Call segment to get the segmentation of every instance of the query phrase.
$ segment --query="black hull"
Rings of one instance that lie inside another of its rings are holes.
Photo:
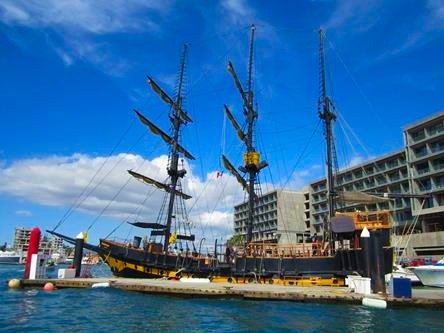
[[[100,245],[102,258],[110,267],[114,275],[122,277],[149,278],[180,276],[195,277],[233,277],[276,278],[315,276],[328,278],[333,277],[345,277],[351,274],[365,275],[363,260],[363,254],[361,249],[337,251],[334,256],[318,257],[300,257],[286,258],[274,257],[270,258],[264,257],[237,257],[233,263],[221,263],[214,259],[194,257],[191,253],[173,254],[152,253],[146,250],[130,248],[122,244],[102,240]],[[391,272],[393,253],[393,248],[384,248],[383,267],[384,275]]]

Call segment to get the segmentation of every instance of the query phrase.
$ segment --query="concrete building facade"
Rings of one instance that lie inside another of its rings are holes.
[[[24,257],[26,257],[29,245],[29,241],[32,229],[30,228],[16,227],[14,232],[13,249]],[[53,236],[49,238],[43,237],[42,238],[39,245],[39,252],[47,255],[51,255],[55,252],[63,252],[63,240],[59,237]]]
[[[427,232],[444,231],[444,112],[441,113],[407,126],[404,130],[404,134],[406,146],[406,151],[411,180],[410,185],[413,193],[426,194],[430,194],[429,198],[423,202],[419,199],[412,199],[412,214],[419,217],[422,231]]]
[[[306,198],[305,193],[279,189],[265,194],[259,197],[255,204],[252,241],[257,242],[270,242],[284,244],[299,242],[305,237],[309,235],[309,231],[306,225],[304,216],[306,209]],[[234,228],[235,234],[239,234],[245,237],[247,229],[246,224],[248,220],[248,203],[245,202],[234,207]]]
[[[405,151],[401,150],[383,156],[359,165],[340,171],[336,176],[336,183],[335,187],[339,190],[348,191],[360,191],[386,193],[398,193],[405,194],[410,193],[408,170]],[[408,197],[374,204],[343,204],[338,200],[336,208],[342,211],[354,211],[359,210],[363,211],[390,210],[392,221],[394,222],[396,231],[403,229],[405,224],[412,222],[411,201]],[[324,220],[328,213],[327,200],[327,193],[326,178],[310,183],[309,189],[311,230],[318,233],[322,232]]]
[[[386,193],[419,194],[429,195],[428,199],[416,198],[401,198],[371,205],[345,204],[335,207],[346,211],[363,210],[361,211],[389,210],[394,224],[394,233],[399,235],[409,227],[415,231],[408,246],[410,253],[437,255],[444,255],[444,249],[443,235],[444,229],[444,111],[427,118],[405,127],[403,131],[405,146],[400,150],[350,168],[340,171],[337,175],[335,181],[336,188],[346,191],[361,191]],[[309,202],[310,227],[312,232],[322,232],[324,221],[328,212],[327,201],[326,178],[310,183],[308,192]]]

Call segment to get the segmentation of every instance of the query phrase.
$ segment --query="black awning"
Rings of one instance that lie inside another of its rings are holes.
[[[355,229],[355,224],[353,218],[350,216],[336,216],[331,219],[331,227],[333,232],[338,234],[339,233],[348,233],[353,232],[357,229]]]

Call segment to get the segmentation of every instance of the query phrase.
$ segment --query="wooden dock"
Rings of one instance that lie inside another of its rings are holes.
[[[381,299],[386,301],[388,307],[409,306],[440,308],[444,310],[444,289],[413,289],[413,295],[412,299],[396,298],[385,295],[366,295],[354,293],[347,287],[319,287],[315,286],[309,287],[285,286],[252,283],[252,284],[211,283],[191,282],[186,282],[158,279],[137,279],[110,277],[110,278],[88,278],[21,280],[22,287],[42,288],[48,282],[53,283],[56,288],[88,288],[97,283],[109,283],[110,287],[124,290],[154,294],[160,294],[184,297],[203,297],[236,298],[251,300],[289,301],[323,303],[361,304],[364,297]]]

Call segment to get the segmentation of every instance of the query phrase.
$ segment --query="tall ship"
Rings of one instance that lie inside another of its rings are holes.
[[[186,201],[192,197],[184,192],[182,184],[186,174],[184,159],[193,160],[194,156],[180,143],[183,128],[193,121],[183,107],[184,93],[184,80],[188,46],[183,47],[175,95],[171,97],[149,76],[148,83],[154,92],[170,107],[170,133],[165,132],[140,112],[136,110],[136,116],[149,131],[163,140],[169,149],[167,181],[162,182],[133,170],[127,170],[130,175],[144,183],[166,192],[156,221],[134,221],[131,225],[146,231],[144,236],[135,236],[132,243],[120,242],[102,238],[97,246],[85,242],[84,247],[98,253],[116,276],[144,278],[179,278],[184,277],[207,278],[215,282],[260,283],[295,285],[315,284],[339,286],[344,285],[346,276],[357,274],[373,278],[374,290],[383,290],[384,275],[391,272],[393,261],[393,249],[390,245],[391,222],[388,211],[347,213],[337,212],[338,202],[343,200],[362,202],[380,200],[377,196],[364,193],[335,191],[334,159],[335,155],[333,125],[336,118],[334,106],[328,95],[325,76],[324,32],[319,30],[320,42],[319,58],[320,66],[320,95],[318,103],[319,116],[323,123],[326,142],[326,155],[329,213],[325,217],[323,233],[311,242],[284,245],[253,241],[252,236],[255,208],[259,203],[259,174],[269,164],[262,160],[255,147],[254,134],[258,111],[253,92],[253,68],[256,27],[252,25],[250,33],[247,82],[244,88],[232,63],[228,62],[228,70],[241,97],[245,126],[241,127],[230,109],[225,105],[224,110],[244,148],[243,165],[236,169],[225,154],[221,157],[225,167],[237,180],[245,192],[248,204],[248,220],[245,240],[236,252],[227,251],[225,256],[218,255],[216,245],[213,254],[203,254],[200,248],[201,243],[192,232],[187,213]],[[74,244],[76,240],[52,230],[48,232]]]

